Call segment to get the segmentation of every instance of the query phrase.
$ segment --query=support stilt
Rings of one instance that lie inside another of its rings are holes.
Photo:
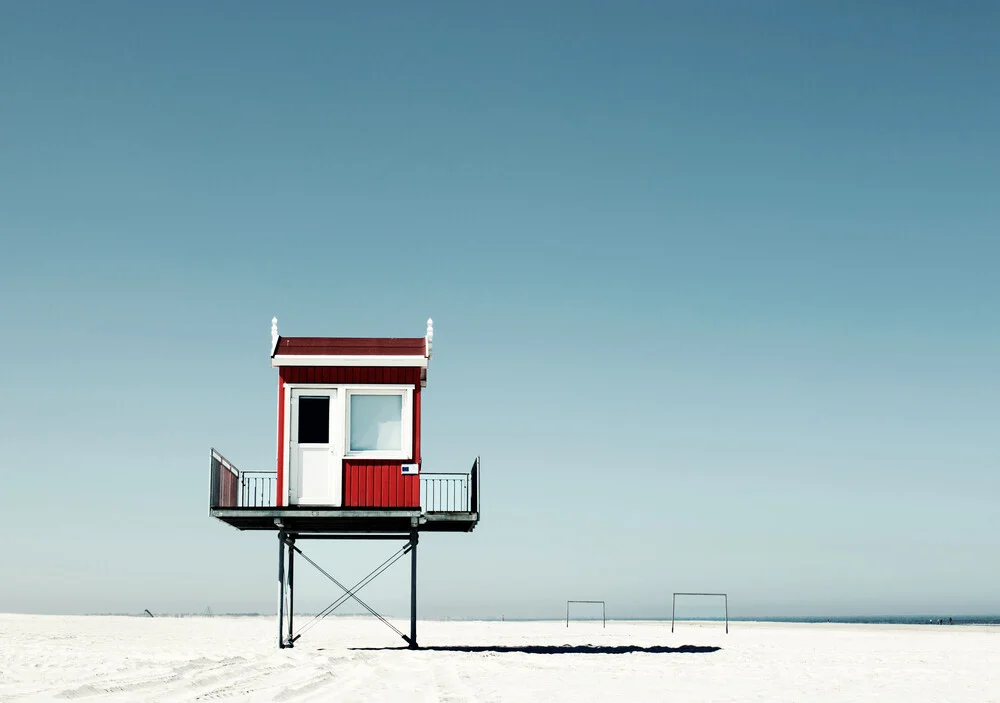
[[[278,581],[279,587],[278,610],[278,620],[279,648],[284,648],[285,644],[284,633],[284,612],[286,586],[285,577],[285,533],[279,530],[278,535],[279,546],[278,555]]]
[[[293,628],[294,598],[294,575],[295,535],[288,536],[288,545],[287,588],[287,634],[285,640],[285,646],[289,648],[294,647]]]
[[[418,649],[417,634],[417,554],[418,532],[414,531],[410,534],[411,568],[411,592],[410,615],[410,635],[408,641],[409,649]]]
[[[293,596],[294,578],[294,563],[295,541],[296,535],[289,535],[282,531],[278,533],[279,543],[279,556],[278,571],[279,593],[278,612],[279,638],[278,642],[279,648],[290,648],[294,646],[293,629],[293,616],[294,600]]]

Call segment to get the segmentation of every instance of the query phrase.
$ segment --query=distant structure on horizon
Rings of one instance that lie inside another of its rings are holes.
[[[433,322],[429,318],[424,338],[281,337],[274,317],[271,328],[271,366],[278,369],[277,426],[277,462],[276,471],[240,471],[214,448],[211,452],[210,515],[241,530],[276,530],[279,543],[279,648],[292,647],[303,632],[349,599],[355,601],[401,636],[411,648],[417,648],[416,617],[416,552],[419,532],[471,532],[479,522],[479,457],[475,460],[469,473],[434,473],[423,471],[420,451],[421,403],[433,341]],[[304,554],[296,542],[305,539],[360,539],[405,540],[404,545],[363,580],[348,588]],[[411,555],[411,633],[404,634],[359,598],[356,593],[405,554]],[[298,554],[344,591],[342,595],[298,632],[293,629],[294,556]]]

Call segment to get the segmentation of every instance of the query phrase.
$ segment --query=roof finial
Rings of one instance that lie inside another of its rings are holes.
[[[428,318],[427,323],[427,328],[425,340],[426,340],[426,355],[428,359],[431,358],[432,353],[433,337],[433,320],[430,318]]]
[[[278,331],[277,318],[273,316],[271,323],[271,352],[273,356],[279,337]]]

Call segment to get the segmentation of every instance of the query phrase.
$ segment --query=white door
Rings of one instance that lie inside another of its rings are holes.
[[[343,442],[339,432],[337,390],[333,388],[303,388],[292,389],[290,403],[290,417],[291,423],[289,504],[294,505],[311,505],[340,506],[342,502],[342,478]]]

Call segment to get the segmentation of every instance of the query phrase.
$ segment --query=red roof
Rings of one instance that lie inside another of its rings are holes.
[[[273,356],[280,355],[362,356],[426,356],[426,341],[424,337],[414,338],[342,338],[320,337],[279,337]]]

